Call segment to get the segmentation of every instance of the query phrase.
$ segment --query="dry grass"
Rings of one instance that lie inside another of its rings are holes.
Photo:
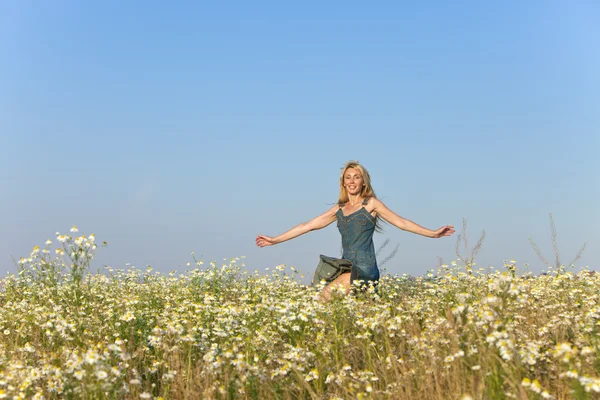
[[[558,246],[557,239],[557,235],[556,228],[552,214],[551,212],[549,215],[550,222],[551,240],[553,250],[554,260],[554,264],[550,262],[546,259],[541,251],[537,245],[534,241],[533,238],[529,237],[529,241],[532,247],[536,254],[544,264],[550,267],[554,268],[558,270],[564,270],[566,266],[571,266],[580,259],[582,255],[586,248],[587,242],[585,242],[576,254],[572,261],[566,265],[561,263],[560,258],[560,252]]]

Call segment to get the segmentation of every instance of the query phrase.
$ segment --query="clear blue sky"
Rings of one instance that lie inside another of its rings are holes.
[[[152,265],[158,271],[184,270],[193,250],[206,261],[245,255],[250,270],[288,264],[311,276],[320,254],[340,255],[340,238],[335,225],[276,246],[258,249],[253,242],[257,233],[274,236],[327,210],[337,200],[339,170],[348,159],[357,159],[369,169],[377,195],[396,213],[431,229],[450,223],[459,229],[465,216],[473,242],[482,229],[488,234],[477,265],[502,267],[503,260],[513,258],[538,273],[543,267],[527,241],[531,235],[548,258],[552,251],[547,213],[554,213],[564,263],[570,261],[585,240],[589,245],[579,265],[600,268],[599,226],[600,38],[600,5],[597,1],[409,2],[218,2],[145,2],[17,1],[0,3],[0,258],[5,271],[16,271],[9,257],[27,256],[33,247],[76,224],[84,235],[93,232],[110,246],[99,251],[96,266]],[[453,260],[456,238],[428,239],[387,226],[375,239],[377,246],[389,237],[388,251],[399,244],[398,254],[384,266],[391,273],[422,274],[437,264],[437,257]]]

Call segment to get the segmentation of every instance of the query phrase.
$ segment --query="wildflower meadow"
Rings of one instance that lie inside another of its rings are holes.
[[[281,265],[266,273],[247,271],[242,257],[228,260],[221,265],[194,260],[193,269],[180,273],[161,274],[149,268],[103,269],[94,272],[92,261],[98,245],[94,235],[80,235],[74,226],[69,234],[59,234],[18,261],[19,271],[0,280],[0,399],[432,399],[592,399],[600,397],[600,276],[587,270],[577,272],[564,268],[552,268],[544,275],[521,274],[515,261],[506,261],[500,269],[480,269],[454,261],[420,277],[384,275],[376,289],[372,285],[352,296],[335,293],[330,301],[319,301],[318,287],[306,286],[297,270]]]

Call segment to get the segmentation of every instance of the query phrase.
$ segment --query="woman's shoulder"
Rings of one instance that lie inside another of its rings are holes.
[[[372,196],[367,198],[364,200],[368,203],[366,204],[383,204],[381,200],[374,196]]]
[[[369,212],[377,211],[375,210],[383,205],[383,204],[379,199],[373,196],[365,198],[363,204]]]
[[[381,204],[381,201],[377,198],[374,196],[368,196],[370,197],[365,197],[365,199],[363,201],[363,205],[370,205]]]
[[[339,203],[335,203],[328,211],[328,213],[331,213],[335,215],[338,211],[342,209],[346,203],[345,203],[337,202]]]

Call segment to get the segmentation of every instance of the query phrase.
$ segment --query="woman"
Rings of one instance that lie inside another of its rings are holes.
[[[331,290],[334,286],[342,284],[347,293],[352,286],[351,278],[357,280],[377,282],[379,278],[379,271],[376,260],[373,241],[373,233],[379,226],[379,217],[400,229],[428,237],[435,238],[452,235],[455,231],[452,226],[446,225],[434,231],[425,228],[396,214],[386,207],[376,196],[371,185],[370,177],[368,171],[356,161],[350,161],[344,165],[340,178],[340,193],[338,203],[320,216],[296,226],[279,236],[271,237],[259,234],[256,239],[257,246],[262,247],[274,245],[292,239],[305,233],[323,228],[337,220],[337,225],[342,238],[343,253],[342,258],[352,261],[352,273],[344,273],[324,288],[323,298],[329,298]]]

